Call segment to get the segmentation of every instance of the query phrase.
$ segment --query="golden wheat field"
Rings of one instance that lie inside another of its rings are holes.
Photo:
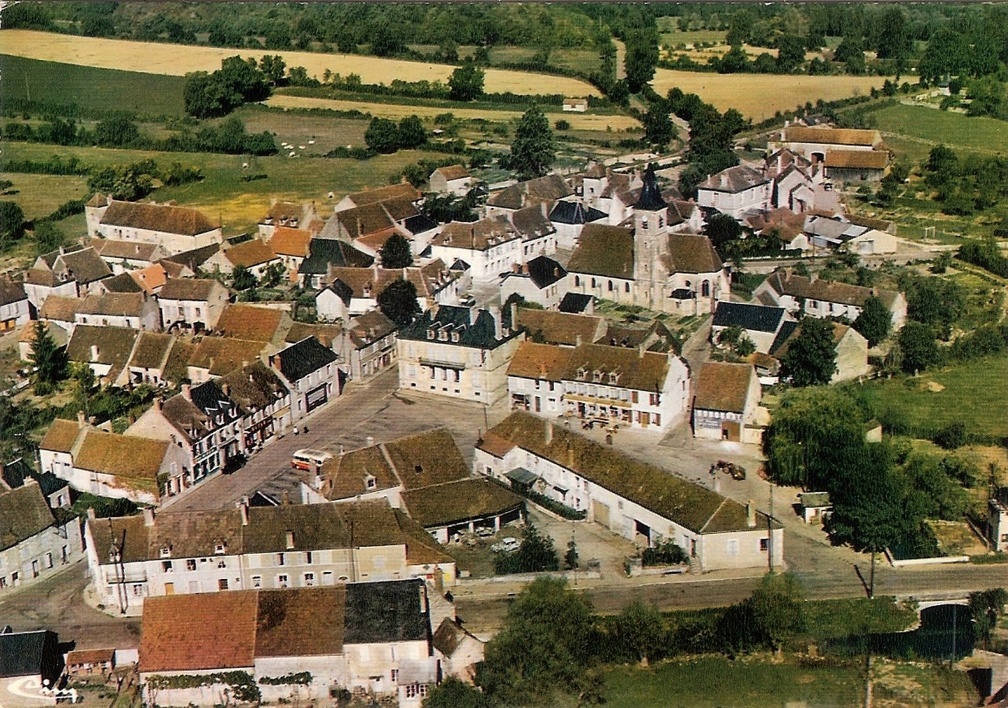
[[[519,118],[523,112],[513,110],[477,109],[457,108],[453,106],[448,108],[361,101],[304,97],[276,94],[267,99],[267,105],[283,108],[319,108],[345,111],[356,110],[380,117],[398,120],[411,115],[416,115],[422,118],[429,118],[449,112],[459,119],[483,119],[493,121],[507,121]],[[623,115],[602,115],[554,112],[547,112],[547,116],[553,121],[561,118],[568,121],[573,129],[603,131],[610,127],[613,131],[640,128],[640,123],[634,117]]]
[[[745,116],[757,121],[772,117],[776,111],[790,110],[809,101],[815,103],[818,99],[833,100],[868,94],[872,87],[881,87],[886,77],[872,76],[827,76],[702,73],[657,69],[652,85],[659,94],[664,95],[676,85],[686,93],[695,93],[722,111],[733,107]]]
[[[365,83],[389,83],[394,79],[413,81],[425,80],[446,82],[455,67],[449,65],[364,56],[290,51],[271,51],[164,44],[72,36],[27,30],[4,30],[1,52],[14,56],[95,67],[168,75],[182,75],[194,71],[219,69],[222,59],[237,54],[258,59],[265,54],[281,54],[287,66],[305,66],[309,75],[321,79],[326,69],[344,75],[356,72]],[[518,94],[562,94],[572,96],[599,95],[599,91],[586,82],[577,79],[525,72],[490,68],[486,70],[485,89],[488,93],[511,92]]]

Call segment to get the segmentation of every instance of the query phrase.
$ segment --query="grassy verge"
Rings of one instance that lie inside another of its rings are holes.
[[[184,115],[183,89],[184,79],[179,76],[165,76],[83,66],[4,55],[0,55],[0,73],[4,78],[4,97],[6,101],[28,101],[56,106],[75,104],[88,111],[124,110],[146,115]]]
[[[0,196],[0,200],[13,201],[21,206],[26,218],[30,220],[49,215],[65,202],[86,197],[88,193],[86,177],[71,175],[50,175],[0,173],[0,180],[13,181],[13,185]]]
[[[924,142],[928,151],[930,146],[942,143],[956,149],[963,149],[990,154],[1002,153],[1008,150],[1008,122],[988,117],[974,117],[917,106],[896,104],[871,113],[877,127],[882,132]]]
[[[846,637],[854,633],[884,633],[905,631],[918,619],[914,608],[897,602],[890,597],[871,599],[863,598],[813,601],[805,603],[805,614],[812,639],[819,641]]]

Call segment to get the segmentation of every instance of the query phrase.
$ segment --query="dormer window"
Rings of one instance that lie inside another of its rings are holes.
[[[428,329],[427,332],[427,339],[430,340],[434,340],[435,336],[435,333],[433,329]]]
[[[373,475],[367,474],[364,479],[365,483],[366,489],[371,490],[376,489],[376,479]]]
[[[215,543],[214,553],[219,555],[226,553],[226,543],[222,541]]]
[[[618,384],[619,379],[620,375],[619,372],[610,372],[609,377],[609,384],[614,385]]]
[[[448,341],[448,332],[444,330],[440,330],[438,333],[438,340],[441,341]]]
[[[599,370],[594,370],[593,373],[593,382],[597,383],[602,381],[602,377],[603,375],[601,371]]]
[[[577,376],[578,380],[582,380],[582,381],[586,379],[587,371],[584,367],[579,367],[577,372]]]
[[[458,332],[454,330],[451,334],[451,341],[457,344],[460,340],[460,336]]]
[[[171,558],[171,549],[170,545],[166,545],[160,548],[160,558]]]
[[[641,220],[642,227],[643,231],[648,229],[648,218],[644,215]]]

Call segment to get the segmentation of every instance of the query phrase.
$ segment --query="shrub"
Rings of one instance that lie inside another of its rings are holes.
[[[531,523],[527,528],[526,536],[517,550],[509,553],[503,552],[498,554],[494,559],[494,570],[496,574],[528,573],[559,570],[559,562],[552,538],[541,535]]]
[[[944,449],[951,450],[956,449],[965,445],[969,442],[969,436],[966,424],[961,421],[956,421],[946,425],[937,432],[934,437],[934,442]]]
[[[671,541],[664,541],[656,544],[655,546],[644,549],[641,556],[643,567],[661,565],[677,565],[689,562],[689,557],[686,551],[681,547]]]

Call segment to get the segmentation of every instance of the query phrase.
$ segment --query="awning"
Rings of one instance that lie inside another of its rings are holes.
[[[512,481],[519,484],[528,485],[532,484],[539,479],[539,476],[524,468],[519,467],[505,473],[505,476]]]

